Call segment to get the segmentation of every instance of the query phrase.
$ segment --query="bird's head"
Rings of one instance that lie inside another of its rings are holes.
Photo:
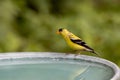
[[[59,34],[64,35],[69,33],[69,31],[68,30],[64,28],[60,28],[59,30],[58,28],[57,34]]]
[[[61,28],[57,30],[57,34],[61,34],[63,32],[64,28]]]

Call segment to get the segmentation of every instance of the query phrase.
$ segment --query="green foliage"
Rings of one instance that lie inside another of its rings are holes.
[[[79,36],[98,52],[102,55],[102,57],[110,60],[120,65],[120,48],[119,50],[120,42],[120,9],[120,5],[119,0],[0,0],[0,51],[3,52],[25,51],[41,51],[62,52],[66,52],[70,51],[63,39],[58,35],[56,35],[56,30],[61,27],[69,29],[72,32]]]

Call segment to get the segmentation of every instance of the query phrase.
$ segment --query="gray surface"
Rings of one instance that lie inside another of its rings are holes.
[[[43,57],[58,58],[68,58],[72,59],[70,58],[82,59],[88,61],[96,62],[102,64],[106,65],[110,67],[114,70],[115,74],[111,80],[120,80],[120,71],[119,67],[115,64],[107,60],[95,57],[83,55],[80,55],[76,56],[73,54],[65,55],[67,54],[61,53],[47,52],[15,52],[17,53],[13,52],[15,53],[6,53],[0,54],[0,59],[12,59],[21,58],[25,57],[23,58],[36,57]]]

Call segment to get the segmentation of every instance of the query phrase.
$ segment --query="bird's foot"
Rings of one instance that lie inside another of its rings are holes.
[[[78,54],[74,54],[74,60],[78,59],[77,58],[78,55],[79,57],[80,53],[76,53]]]
[[[65,55],[68,55],[72,53],[70,53],[65,53]]]
[[[79,55],[81,54],[75,54],[75,57]]]

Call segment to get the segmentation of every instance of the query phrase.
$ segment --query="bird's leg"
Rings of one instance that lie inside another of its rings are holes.
[[[68,51],[70,52],[65,52],[66,55],[68,55],[74,52],[72,51]]]
[[[79,50],[75,50],[75,56],[79,55],[80,53],[80,51]]]
[[[69,55],[71,53],[67,52],[66,51],[65,55]]]
[[[78,50],[74,50],[70,52],[67,52],[64,54],[68,55],[72,53],[76,54],[75,55],[75,56],[80,55],[80,51]]]
[[[76,60],[76,55],[77,57],[80,53],[80,51],[79,50],[75,50],[74,60]]]
[[[76,53],[77,50],[73,50],[69,52],[64,53],[67,55],[71,54]]]

